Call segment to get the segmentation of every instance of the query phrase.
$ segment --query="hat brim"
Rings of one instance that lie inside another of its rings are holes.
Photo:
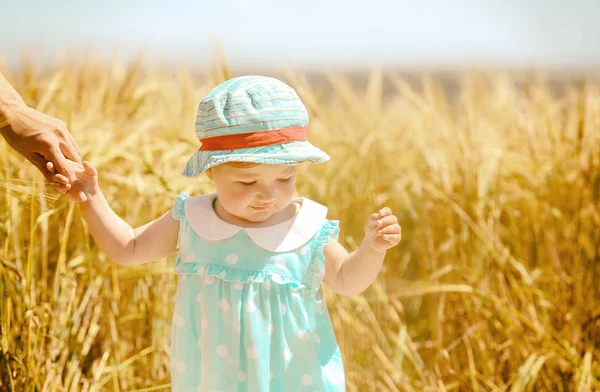
[[[295,165],[307,161],[315,163],[327,162],[330,158],[326,153],[306,141],[304,142],[294,142],[260,147],[231,150],[205,151],[197,151],[187,162],[182,174],[187,177],[194,177],[198,176],[210,168],[224,163],[237,161],[242,162],[252,162],[262,164],[272,164]]]

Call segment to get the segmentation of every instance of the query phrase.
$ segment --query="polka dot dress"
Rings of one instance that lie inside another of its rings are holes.
[[[345,391],[344,368],[321,288],[324,269],[322,250],[330,237],[338,236],[338,222],[325,219],[320,227],[308,241],[289,251],[274,252],[257,245],[244,229],[218,241],[208,240],[197,233],[190,224],[184,207],[188,196],[183,193],[178,196],[173,209],[173,217],[180,221],[179,251],[174,268],[179,277],[172,323],[171,348],[171,379],[173,391]]]

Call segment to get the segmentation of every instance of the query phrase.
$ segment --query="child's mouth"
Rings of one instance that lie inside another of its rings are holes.
[[[262,211],[267,210],[270,206],[270,205],[268,206],[263,206],[259,207],[255,206],[251,206],[251,208],[257,211]]]

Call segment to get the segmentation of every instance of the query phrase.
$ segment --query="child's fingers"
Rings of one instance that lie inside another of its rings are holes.
[[[397,218],[393,215],[389,215],[384,217],[377,220],[377,225],[379,228],[383,228],[387,226],[396,224],[398,223]]]
[[[379,218],[382,218],[387,216],[392,215],[392,211],[389,207],[385,207],[381,209],[378,214],[379,214]]]
[[[52,173],[54,173],[55,172],[53,163],[51,162],[47,162],[46,165],[47,170]]]
[[[390,225],[383,228],[377,231],[378,234],[401,234],[401,228],[399,225],[395,224],[394,225]]]
[[[67,193],[70,189],[70,184],[64,185],[57,185],[53,184],[52,187],[53,188],[55,192],[63,194],[63,195]]]
[[[68,178],[63,175],[59,174],[54,174],[52,178],[53,180],[53,182],[61,184],[69,184],[70,182]]]
[[[52,183],[52,186],[56,188],[66,189],[67,190],[71,189],[71,184],[69,183],[63,184],[65,183],[60,183],[54,182],[56,183]]]
[[[379,214],[377,213],[373,213],[370,217],[368,221],[368,226],[372,227],[376,227],[377,225],[377,220],[379,216]]]
[[[383,240],[384,240],[388,242],[392,245],[394,245],[400,242],[401,236],[400,234],[387,234],[383,236]]]

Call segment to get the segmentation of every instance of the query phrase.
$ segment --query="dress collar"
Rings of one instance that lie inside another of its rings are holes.
[[[243,229],[255,244],[269,251],[276,252],[284,252],[299,248],[305,244],[318,232],[325,220],[327,213],[327,207],[303,197],[293,199],[293,201],[301,203],[301,207],[295,216],[285,221],[267,227],[253,228],[246,228],[229,223],[219,218],[213,208],[213,203],[217,196],[215,193],[190,197],[185,201],[184,207],[188,222],[194,231],[203,238],[212,241],[224,240],[236,234]]]

